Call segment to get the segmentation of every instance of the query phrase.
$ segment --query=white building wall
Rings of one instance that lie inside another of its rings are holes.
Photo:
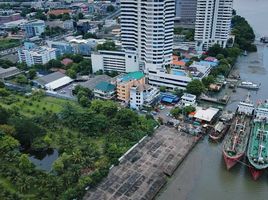
[[[133,50],[138,52],[139,61],[145,63],[145,69],[151,68],[155,69],[160,68],[171,63],[172,56],[173,34],[174,23],[175,7],[175,0],[150,1],[136,0],[121,0],[121,36],[122,44],[123,48]]]
[[[195,38],[197,45],[197,50],[206,50],[214,44],[218,44],[225,48],[230,33],[231,23],[233,4],[233,0],[197,0],[196,24],[195,27]]]

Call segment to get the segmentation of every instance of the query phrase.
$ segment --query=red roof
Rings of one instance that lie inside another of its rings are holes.
[[[61,62],[64,66],[66,66],[73,63],[73,60],[68,58],[64,58]]]
[[[65,13],[70,14],[71,12],[71,10],[67,9],[55,9],[57,10],[52,10],[48,11],[48,15],[53,14],[51,15],[55,15],[58,16],[56,15],[67,14]]]

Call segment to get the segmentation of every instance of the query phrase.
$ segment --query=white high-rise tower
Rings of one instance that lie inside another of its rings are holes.
[[[225,49],[229,37],[231,26],[231,22],[233,6],[233,0],[197,0],[197,11],[196,15],[195,34],[195,40],[197,43],[197,50],[206,50],[214,44],[218,44]]]
[[[161,68],[171,63],[173,46],[173,32],[174,26],[175,4],[175,0],[121,0],[121,37],[122,45],[124,49],[132,50],[137,52],[139,61],[145,65],[145,69],[152,69]]]

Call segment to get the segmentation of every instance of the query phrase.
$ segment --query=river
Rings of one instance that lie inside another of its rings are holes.
[[[205,137],[193,150],[169,180],[165,188],[164,187],[156,199],[159,200],[242,200],[268,200],[268,172],[264,173],[258,181],[253,181],[247,167],[240,163],[229,171],[226,170],[221,151],[221,144],[215,144],[210,142]],[[268,48],[264,45],[258,45],[258,52],[249,54],[248,56],[239,58],[235,69],[239,71],[242,79],[251,81],[261,83],[261,89],[257,92],[250,93],[255,103],[259,99],[268,99]],[[246,18],[253,27],[257,37],[268,35],[268,25],[267,21],[268,15],[268,0],[234,0],[234,7],[238,14]],[[232,95],[230,103],[226,106],[230,111],[235,109],[239,100],[246,96],[247,90],[239,89]]]

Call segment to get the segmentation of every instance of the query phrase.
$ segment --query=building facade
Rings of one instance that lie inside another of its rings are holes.
[[[219,44],[221,47],[225,48],[229,37],[231,26],[231,22],[233,6],[233,0],[197,0],[197,10],[196,15],[195,32],[195,36],[196,46],[197,50],[206,50],[210,47],[215,44]]]
[[[197,0],[175,0],[175,20],[177,20],[183,23],[192,24],[196,23],[195,22],[196,14]]]
[[[92,65],[93,71],[94,73],[100,70],[105,71],[116,71],[122,73],[131,72],[139,70],[139,63],[137,58],[137,54],[131,51],[103,51],[105,50],[101,51],[95,52],[91,54]]]
[[[138,110],[144,106],[146,105],[150,106],[154,101],[156,98],[160,96],[160,93],[158,88],[149,85],[143,84],[138,84],[140,85],[135,85],[130,88],[130,108]]]
[[[126,103],[128,103],[130,99],[130,89],[135,85],[144,85],[145,83],[145,77],[143,73],[139,71],[135,71],[137,72],[133,72],[126,74],[125,74],[117,78],[116,82],[117,88],[117,99]]]
[[[31,66],[37,64],[45,64],[51,60],[54,59],[56,59],[56,49],[52,48],[47,48],[49,47],[41,46],[43,47],[26,48],[22,48],[18,50],[19,61],[20,63],[24,62],[28,65],[26,66]]]
[[[25,30],[25,34],[27,38],[30,38],[36,36],[41,36],[41,35],[45,30],[45,22],[42,20],[32,20],[24,24],[23,29]]]
[[[121,35],[122,47],[125,49],[129,49],[137,52],[139,60],[139,62],[143,63],[143,67],[146,69],[151,68],[161,68],[171,63],[172,56],[173,36],[174,23],[175,7],[175,0],[152,0],[148,1],[140,0],[121,0]]]

